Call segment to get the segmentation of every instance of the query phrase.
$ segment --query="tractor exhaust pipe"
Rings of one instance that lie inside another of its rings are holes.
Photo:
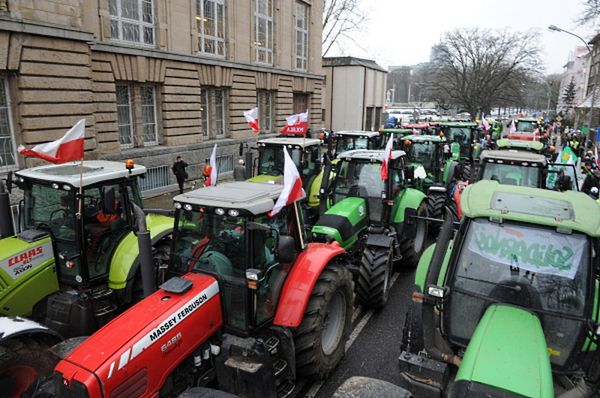
[[[142,277],[143,296],[146,297],[156,291],[154,263],[153,260],[152,245],[150,233],[147,229],[146,220],[144,212],[140,207],[133,203],[134,215],[136,225],[139,255],[141,277]]]
[[[460,359],[447,347],[440,348],[436,343],[435,332],[436,334],[434,311],[435,304],[431,300],[427,298],[427,288],[428,286],[437,284],[439,274],[453,231],[453,223],[451,219],[447,219],[443,224],[432,256],[430,270],[429,268],[424,287],[424,298],[422,306],[422,316],[424,345],[429,355],[434,359],[455,365],[460,367]]]
[[[9,194],[8,193],[4,182],[0,180],[0,238],[10,237],[14,235],[14,229],[12,221],[12,214],[10,206]]]

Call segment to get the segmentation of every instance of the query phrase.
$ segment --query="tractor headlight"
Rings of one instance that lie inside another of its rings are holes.
[[[440,298],[440,299],[444,298],[445,294],[445,292],[444,288],[436,286],[429,286],[428,289],[428,295],[429,295],[433,297]]]
[[[174,204],[174,207],[178,210],[182,208],[182,207],[181,203],[177,202]]]
[[[216,208],[215,210],[215,214],[220,215],[218,216],[223,216],[225,214],[225,210],[221,208]]]
[[[228,215],[232,217],[237,217],[239,215],[239,211],[235,209],[231,209],[228,211]]]

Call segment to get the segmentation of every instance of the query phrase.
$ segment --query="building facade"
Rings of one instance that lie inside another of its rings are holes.
[[[191,165],[189,175],[197,179],[215,141],[218,145],[220,171],[232,171],[240,143],[255,141],[242,112],[258,105],[262,133],[274,133],[285,124],[285,117],[309,109],[310,124],[320,125],[323,80],[321,62],[321,40],[322,0],[95,0],[0,0],[0,173],[37,164],[36,159],[25,159],[15,152],[18,145],[29,146],[57,139],[81,118],[86,118],[85,159],[131,159],[152,169],[148,189],[174,182],[169,169],[176,156],[180,155]]]
[[[557,112],[566,112],[568,107],[564,99],[564,95],[569,85],[573,82],[575,91],[575,96],[573,101],[573,105],[580,104],[585,98],[586,94],[587,82],[588,62],[589,60],[587,47],[583,46],[578,46],[569,54],[569,58],[567,62],[564,66],[565,69],[560,83],[560,87],[557,108]]]
[[[385,101],[385,88],[387,71],[378,65],[374,61],[351,57],[328,57],[323,59],[323,69],[326,77],[323,107],[323,119],[326,126],[334,131],[345,130],[358,130],[375,131],[385,123],[383,119],[383,112]]]

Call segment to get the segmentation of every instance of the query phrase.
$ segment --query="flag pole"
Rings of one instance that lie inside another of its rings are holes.
[[[79,189],[79,197],[78,210],[77,217],[80,221],[82,217],[83,199],[83,168],[84,156],[82,155],[80,162]]]
[[[297,208],[298,201],[295,201],[294,203],[294,207],[299,234],[301,247],[303,250],[305,246],[304,244],[303,231],[301,226],[302,226],[301,220],[300,219],[298,207]]]

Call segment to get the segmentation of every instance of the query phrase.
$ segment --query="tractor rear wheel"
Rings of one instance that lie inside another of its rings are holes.
[[[437,219],[444,219],[445,217],[446,193],[432,193],[427,198],[427,205],[429,217]],[[435,237],[438,235],[441,227],[441,223],[431,222],[428,227],[428,231],[430,236]]]
[[[4,341],[0,344],[0,389],[2,396],[11,397],[33,397],[45,378],[50,377],[57,362],[48,350],[49,346],[44,342],[36,340],[32,338],[23,337],[11,339]]]
[[[400,241],[400,252],[402,256],[401,264],[405,267],[412,268],[416,267],[423,251],[425,249],[427,237],[427,222],[423,220],[416,220],[417,226],[415,236],[414,238],[409,238],[403,235]],[[417,216],[422,217],[427,217],[428,213],[427,204],[425,200],[423,200],[417,210]]]
[[[373,308],[382,308],[387,302],[389,297],[390,285],[390,280],[393,272],[392,265],[392,253],[390,248],[376,247],[366,247],[363,252],[359,268],[356,292],[359,303],[366,307]]]
[[[302,322],[294,332],[297,372],[301,376],[316,380],[323,379],[330,375],[341,360],[345,352],[345,344],[349,336],[353,307],[353,285],[351,273],[344,267],[338,264],[329,264],[321,273],[314,287],[305,311]]]
[[[421,312],[417,310],[416,304],[411,301],[405,318],[404,326],[402,331],[401,348],[402,351],[407,351],[411,353],[416,354],[423,350],[424,346],[422,322],[422,317]]]

